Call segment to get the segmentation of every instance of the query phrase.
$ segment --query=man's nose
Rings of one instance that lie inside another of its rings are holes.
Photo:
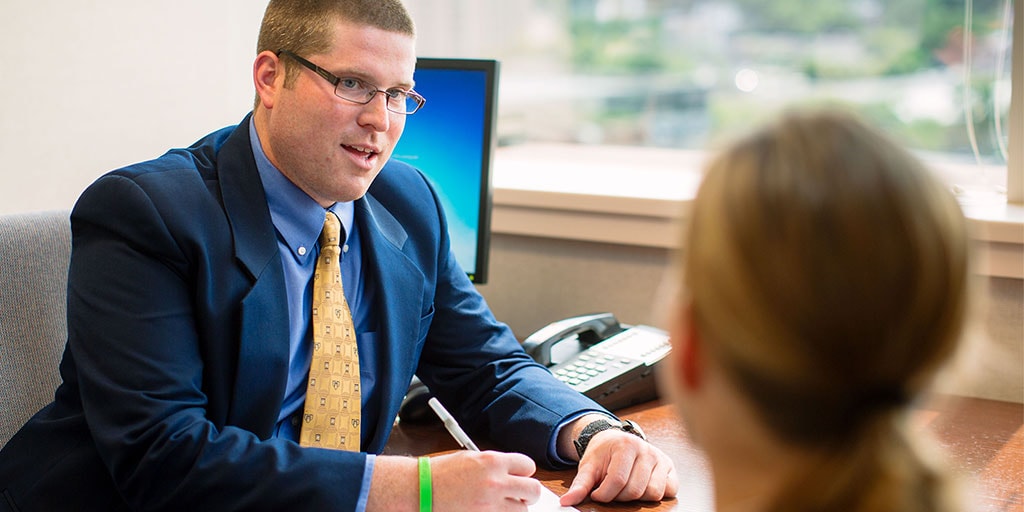
[[[390,112],[387,108],[388,96],[382,91],[377,91],[367,104],[363,105],[362,111],[360,115],[359,124],[374,127],[376,131],[387,131],[390,125]]]

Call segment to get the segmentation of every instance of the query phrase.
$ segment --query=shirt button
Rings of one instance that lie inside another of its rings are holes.
[[[342,249],[344,253],[347,253],[349,249],[349,248],[348,244],[345,244]]]
[[[306,254],[307,250],[305,247],[299,247],[297,252],[300,256],[304,256]]]

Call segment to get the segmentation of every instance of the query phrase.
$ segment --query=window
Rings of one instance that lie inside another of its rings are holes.
[[[421,55],[498,58],[502,63],[499,145],[546,142],[703,149],[795,102],[849,105],[928,160],[943,162],[939,167],[956,186],[1006,190],[1010,99],[1012,0],[678,0],[435,0],[409,4],[419,26]]]

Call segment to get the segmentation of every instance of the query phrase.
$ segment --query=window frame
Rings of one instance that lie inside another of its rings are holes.
[[[595,146],[543,143],[524,143],[519,145],[497,148],[494,159],[494,211],[492,215],[492,231],[497,234],[542,237],[671,249],[677,246],[679,225],[696,190],[705,156],[702,151],[638,147]],[[1012,58],[1008,159],[1004,193],[992,193],[980,198],[964,194],[960,202],[969,221],[976,247],[975,262],[978,274],[1000,277],[1024,278],[1024,58]],[[446,33],[457,28],[458,20],[442,16],[444,9],[431,9],[421,13],[413,8],[414,18],[428,18],[428,25],[437,25]],[[1020,11],[1014,13],[1012,51],[1014,56],[1024,56],[1024,25]],[[469,36],[465,35],[430,46],[436,52],[457,55]],[[958,164],[930,159],[927,163],[943,175],[955,174]],[[468,10],[460,19],[470,19],[481,7],[456,1]],[[622,168],[629,168],[630,178],[623,178]],[[643,182],[643,186],[626,186],[637,181]]]

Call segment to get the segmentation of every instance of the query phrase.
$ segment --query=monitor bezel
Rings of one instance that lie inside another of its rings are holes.
[[[486,284],[489,279],[489,268],[491,237],[491,215],[493,207],[492,179],[493,159],[497,144],[496,128],[497,116],[498,83],[500,64],[497,60],[452,58],[418,57],[415,70],[425,69],[467,71],[483,71],[485,78],[485,100],[483,126],[483,140],[487,142],[482,148],[481,159],[477,238],[476,243],[476,260],[473,272],[467,271],[467,275],[474,284]],[[429,109],[429,97],[426,104]]]

